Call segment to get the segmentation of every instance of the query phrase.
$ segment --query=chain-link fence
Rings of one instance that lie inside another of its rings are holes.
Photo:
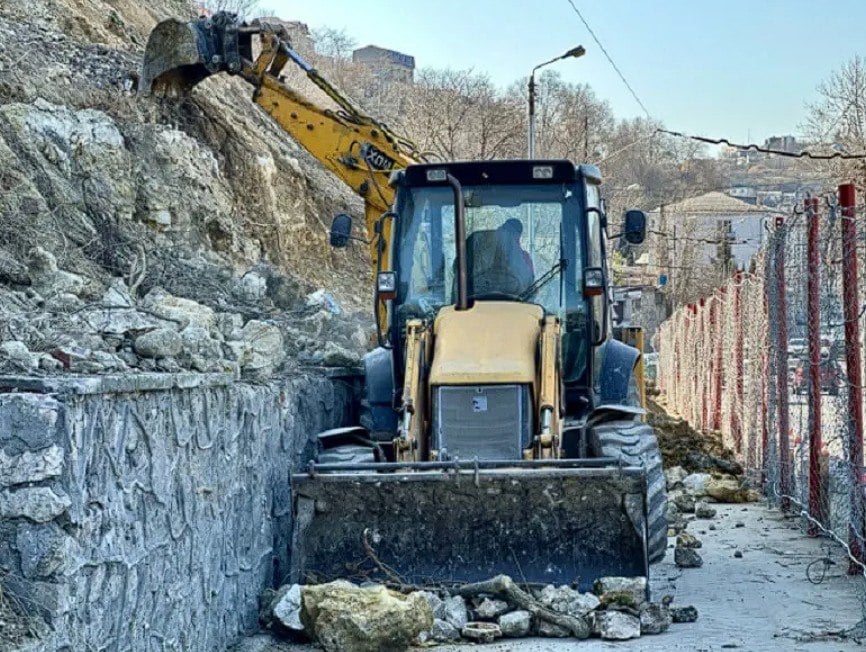
[[[724,444],[734,451],[747,472],[749,481],[762,488],[770,503],[789,513],[800,514],[810,534],[833,538],[849,554],[849,573],[866,575],[864,530],[863,404],[861,354],[866,290],[857,275],[866,229],[858,220],[853,185],[845,185],[826,197],[809,197],[789,215],[768,219],[766,244],[751,262],[749,270],[738,272],[712,295],[677,310],[659,329],[659,386],[666,395],[669,408],[698,427],[721,432]]]

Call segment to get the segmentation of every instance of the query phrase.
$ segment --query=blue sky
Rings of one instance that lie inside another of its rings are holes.
[[[762,141],[766,136],[797,132],[806,115],[805,103],[815,98],[817,84],[854,54],[866,52],[866,44],[858,34],[858,26],[866,25],[866,0],[573,0],[653,116],[662,120],[669,128],[735,140]],[[580,43],[588,50],[583,59],[558,62],[555,68],[569,81],[590,83],[599,96],[609,101],[618,118],[643,114],[566,0],[441,0],[422,2],[415,0],[262,0],[262,4],[284,19],[302,20],[312,27],[344,28],[361,46],[371,43],[415,55],[417,67],[473,68],[487,73],[501,86],[527,74],[532,67]]]

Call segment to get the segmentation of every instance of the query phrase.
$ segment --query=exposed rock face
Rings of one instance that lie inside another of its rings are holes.
[[[134,345],[135,350],[140,356],[148,358],[162,358],[175,357],[181,352],[182,346],[182,340],[180,336],[176,331],[166,328],[159,328],[142,335],[136,338]]]
[[[427,601],[416,593],[405,596],[391,591],[379,585],[367,588],[359,588],[344,582],[334,582],[326,584],[302,587],[302,607],[301,618],[306,628],[327,652],[341,652],[345,650],[356,650],[360,652],[375,652],[405,650],[413,643],[422,631],[430,630],[433,624],[433,616]]]

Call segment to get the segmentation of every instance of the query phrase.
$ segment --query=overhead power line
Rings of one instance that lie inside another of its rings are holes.
[[[839,152],[835,152],[831,154],[818,154],[812,153],[807,150],[803,150],[799,152],[790,152],[762,147],[756,144],[741,144],[733,143],[725,138],[720,138],[716,139],[663,129],[657,129],[656,132],[680,138],[688,139],[703,143],[717,145],[726,145],[733,148],[741,150],[752,150],[763,153],[792,158],[806,158],[816,160],[830,160],[834,159],[857,160],[866,159],[866,153],[848,154]]]
[[[568,0],[568,2],[586,28],[590,35],[606,58],[624,84],[632,96],[644,112],[649,120],[652,116],[633,88],[629,83],[606,49],[602,44],[580,11],[572,0]]]

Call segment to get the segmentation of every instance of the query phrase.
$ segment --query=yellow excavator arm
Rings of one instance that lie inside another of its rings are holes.
[[[254,87],[253,100],[283,129],[320,162],[361,196],[365,204],[365,220],[368,233],[380,236],[370,238],[370,252],[373,269],[390,269],[390,230],[392,220],[380,218],[391,209],[395,194],[388,181],[392,172],[425,159],[410,142],[396,135],[387,126],[364,114],[291,48],[287,33],[282,26],[256,21],[251,25],[240,25],[234,15],[221,12],[211,17],[188,23],[169,19],[156,26],[148,39],[141,82],[141,90],[164,95],[184,93],[208,76],[222,71],[241,76]],[[299,66],[311,81],[335,102],[339,109],[329,110],[316,105],[281,81],[280,75],[289,60]],[[258,54],[253,56],[253,35],[258,37]]]

